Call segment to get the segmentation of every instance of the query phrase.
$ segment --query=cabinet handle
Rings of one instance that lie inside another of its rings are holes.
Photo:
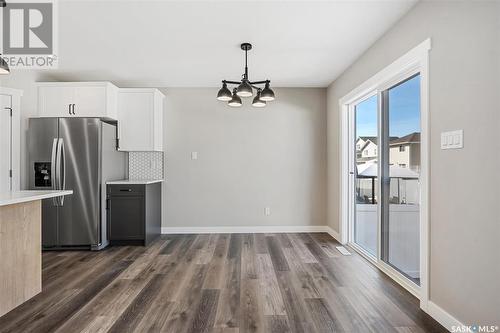
[[[73,104],[69,104],[68,107],[68,112],[71,116],[71,105]]]
[[[120,191],[125,192],[130,192],[133,190],[129,189],[120,189]]]
[[[76,115],[75,110],[75,104],[72,104],[72,109],[73,115]]]

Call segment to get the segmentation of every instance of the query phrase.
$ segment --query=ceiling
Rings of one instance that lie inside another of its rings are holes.
[[[221,79],[236,80],[240,78],[243,70],[244,53],[239,48],[240,42],[250,42],[255,46],[249,53],[249,74],[251,80],[271,79],[274,87],[326,87],[374,42],[414,5],[415,1],[193,1],[59,1],[59,69],[46,75],[59,80],[108,80],[122,86],[187,87],[219,87]]]

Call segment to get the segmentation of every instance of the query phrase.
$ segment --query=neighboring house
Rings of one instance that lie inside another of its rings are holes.
[[[420,133],[415,132],[400,138],[391,136],[389,145],[390,147],[390,165],[394,165],[405,168],[410,168],[411,170],[418,171],[420,170]],[[356,146],[356,160],[357,164],[363,164],[369,162],[375,162],[378,158],[378,137],[358,137],[355,144]]]
[[[377,149],[377,137],[359,137],[356,141],[356,150],[357,164],[364,163],[377,159],[378,150]]]
[[[356,141],[356,150],[357,164],[362,164],[368,162],[375,162],[378,158],[378,152],[379,154],[378,145],[378,137],[374,136],[365,136],[359,137]],[[391,137],[390,140],[399,139],[396,137]]]
[[[376,141],[368,140],[365,144],[361,152],[361,158],[365,160],[372,160],[377,158],[378,154],[377,149],[377,145]]]
[[[358,137],[356,141],[356,150],[357,152],[361,151],[361,150],[364,146],[367,140],[371,139],[375,140],[378,138],[374,137]]]
[[[420,171],[420,133],[415,132],[400,138],[395,139],[390,141],[390,165],[396,165],[402,167],[409,168],[414,171]]]

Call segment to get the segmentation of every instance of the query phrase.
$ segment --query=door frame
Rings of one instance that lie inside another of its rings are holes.
[[[4,87],[0,87],[0,95],[6,95],[10,97],[12,110],[11,125],[11,165],[12,171],[11,188],[13,191],[20,190],[21,157],[20,150],[21,129],[20,112],[20,100],[23,94],[23,91],[15,89]]]
[[[429,248],[430,244],[429,237],[429,154],[430,150],[429,141],[430,137],[429,126],[429,54],[432,39],[428,38],[370,78],[339,100],[340,120],[340,141],[341,145],[340,188],[339,230],[340,240],[343,244],[350,242],[352,233],[349,221],[352,208],[350,204],[351,186],[350,177],[351,165],[350,150],[355,146],[351,146],[353,138],[350,138],[350,126],[352,122],[349,111],[353,104],[369,94],[376,92],[380,97],[381,92],[411,73],[420,72],[421,130],[421,172],[420,176],[421,190],[420,221],[420,288],[416,288],[403,279],[392,267],[381,260],[374,260],[361,251],[357,246],[352,247],[370,260],[381,270],[395,280],[406,289],[420,299],[420,308],[427,312],[429,299]],[[377,234],[378,250],[377,258],[380,258],[380,238]],[[379,120],[379,136],[380,134],[380,118]],[[379,108],[381,102],[379,97]],[[380,222],[377,227],[380,229]]]

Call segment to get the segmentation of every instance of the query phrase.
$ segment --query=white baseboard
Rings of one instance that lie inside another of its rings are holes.
[[[453,327],[459,327],[466,326],[443,309],[436,304],[429,300],[427,309],[427,313],[442,325],[449,331],[451,332]]]
[[[340,243],[342,243],[341,240],[341,238],[338,232],[331,228],[327,226],[326,227],[327,231],[330,235],[331,236]]]
[[[331,233],[332,229],[326,226],[221,226],[217,227],[161,227],[161,234],[195,234],[218,233],[289,233],[312,232],[327,232],[335,238]]]

